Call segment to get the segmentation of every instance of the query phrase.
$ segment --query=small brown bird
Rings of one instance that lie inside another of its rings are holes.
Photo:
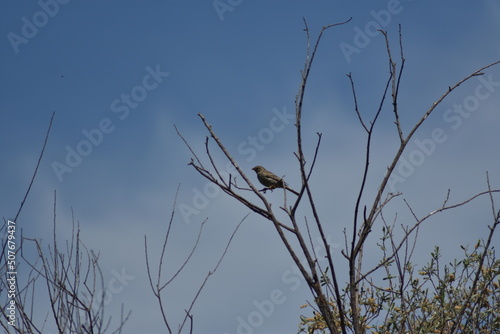
[[[298,196],[299,194],[298,192],[288,187],[286,183],[279,177],[271,172],[267,171],[263,166],[256,166],[251,169],[256,172],[259,182],[266,187],[270,189],[280,188],[284,188]]]

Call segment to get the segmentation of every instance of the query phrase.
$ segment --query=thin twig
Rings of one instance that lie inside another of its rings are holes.
[[[175,131],[176,129],[177,134],[182,140],[189,150],[195,159],[196,159],[199,166],[203,167],[203,165],[187,141],[183,136],[178,129],[176,125],[174,125]]]
[[[22,209],[30,191],[33,184],[38,171],[46,146],[49,136],[53,121],[55,114],[55,110],[52,114],[46,134],[42,148],[33,174],[27,190],[21,203],[17,213],[14,219],[14,222],[17,222],[17,219]]]
[[[192,318],[190,315],[193,307],[201,292],[205,286],[209,278],[216,272],[223,260],[235,235],[238,230],[242,224],[248,216],[248,213],[238,224],[232,233],[229,239],[223,252],[214,268],[210,271],[209,271],[198,290],[189,307],[186,311],[186,315],[179,329],[179,333],[180,333],[188,318]],[[192,323],[191,326],[192,329]]]
[[[397,251],[399,251],[410,234],[411,234],[425,221],[436,214],[449,210],[463,206],[480,197],[484,195],[489,195],[495,193],[500,193],[500,189],[493,189],[491,190],[483,191],[461,202],[451,205],[446,206],[442,206],[438,209],[432,211],[423,217],[422,218],[418,218],[414,216],[417,221],[413,227],[407,230],[401,241],[395,249]],[[362,275],[356,282],[356,284],[365,279],[372,273],[388,263],[394,258],[394,252],[393,254]]]
[[[398,99],[399,87],[403,71],[404,65],[405,60],[403,54],[402,44],[401,25],[399,27],[400,53],[401,51],[401,66],[398,75],[396,64],[393,60],[390,48],[390,45],[388,37],[387,32],[383,30],[379,30],[384,36],[386,43],[386,47],[388,55],[389,65],[389,71],[392,78],[392,98],[393,110],[395,117],[395,123],[398,131],[398,135],[401,143],[404,139],[399,116],[398,105]]]
[[[490,230],[486,244],[485,243],[483,252],[480,257],[477,270],[471,287],[465,302],[463,303],[457,316],[454,320],[450,333],[454,333],[457,327],[461,322],[467,308],[475,294],[476,288],[478,284],[480,278],[483,273],[481,269],[490,248],[490,247],[496,227],[498,227],[500,223],[499,220],[499,213],[496,211],[493,198],[493,193],[500,192],[500,190],[492,190],[489,178],[489,174],[486,172],[486,179],[487,183],[488,191],[481,193],[483,194],[487,194],[489,195],[492,208],[493,217],[494,221],[492,225],[489,229]]]
[[[335,26],[342,25],[347,23],[352,19],[350,18],[344,22],[322,27],[312,52],[310,50],[310,39],[309,28],[304,18],[305,29],[307,37],[307,45],[306,60],[301,74],[302,80],[295,100],[296,110],[296,114],[297,156],[299,161],[302,183],[302,188],[305,188],[309,199],[317,227],[318,227],[324,243],[326,247],[332,271],[332,275],[335,275],[335,270],[327,241],[326,240],[319,217],[315,207],[305,168],[305,157],[302,145],[302,133],[301,126],[302,112],[305,90],[312,65],[322,37],[325,30]],[[309,287],[316,291],[319,306],[322,312],[323,317],[330,331],[338,334],[338,330],[334,322],[330,308],[321,291],[321,287],[313,284]],[[341,329],[344,334],[346,334],[346,328],[344,312],[342,307],[340,290],[337,285],[337,280],[334,276],[333,281],[335,285],[335,292],[337,305],[340,315]],[[310,267],[312,260],[307,249],[302,249]],[[312,273],[314,281],[317,282],[317,274],[314,269]],[[300,201],[301,196],[299,196],[296,202]],[[300,243],[301,236],[297,234]]]
[[[364,122],[360,113],[358,105],[356,92],[354,83],[351,72],[347,74],[347,76],[349,79],[353,96],[355,111],[362,126],[367,133],[369,133],[369,129],[368,128]]]
[[[426,119],[449,94],[462,84],[473,77],[483,74],[483,70],[487,69],[500,63],[500,60],[499,60],[482,67],[460,80],[454,85],[448,88],[448,90],[435,102],[432,105],[423,115],[420,119],[414,126],[401,144],[393,159],[392,163],[388,168],[386,173],[378,189],[366,221],[373,222],[380,209],[379,205],[387,184],[407,145],[415,133]],[[358,252],[362,246],[370,230],[367,225],[365,231],[365,236],[359,240],[354,253]]]

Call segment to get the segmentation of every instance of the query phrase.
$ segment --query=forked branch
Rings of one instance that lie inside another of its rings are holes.
[[[163,244],[158,264],[158,273],[154,282],[150,264],[147,239],[144,235],[144,242],[146,262],[146,267],[150,286],[154,294],[158,301],[163,320],[169,334],[173,333],[171,321],[168,317],[167,311],[164,302],[164,290],[173,283],[178,276],[185,268],[198,246],[206,220],[202,222],[195,242],[185,260],[170,278],[164,281],[162,276],[166,259],[166,249],[171,231],[174,221],[176,204],[179,188],[178,186],[175,196],[174,201]],[[226,244],[225,248],[222,253],[213,269],[208,272],[196,292],[185,312],[185,316],[179,323],[178,329],[177,333],[181,333],[189,319],[190,333],[193,329],[193,320],[192,309],[210,277],[216,272],[224,258],[235,235],[241,225],[248,215],[239,222],[233,231]]]

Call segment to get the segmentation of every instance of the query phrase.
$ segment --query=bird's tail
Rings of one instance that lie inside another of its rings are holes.
[[[295,195],[299,196],[299,193],[296,191],[285,185],[285,189],[295,194]]]

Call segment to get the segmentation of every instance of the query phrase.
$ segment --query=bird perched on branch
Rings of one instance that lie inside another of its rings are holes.
[[[256,166],[251,169],[256,172],[259,182],[266,187],[270,189],[280,188],[284,188],[298,196],[299,194],[298,192],[288,187],[286,183],[283,180],[283,179],[265,169],[263,166]]]

